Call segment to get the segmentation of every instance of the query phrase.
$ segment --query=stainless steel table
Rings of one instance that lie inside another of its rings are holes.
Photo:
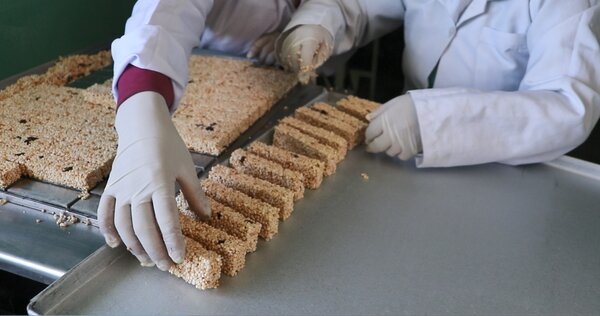
[[[298,203],[290,219],[281,224],[280,232],[271,242],[260,242],[256,252],[248,256],[246,268],[236,278],[223,277],[221,286],[216,290],[200,291],[172,276],[155,269],[143,268],[123,249],[101,249],[35,298],[29,306],[30,313],[87,314],[443,314],[520,314],[535,315],[558,314],[600,314],[600,167],[566,157],[553,163],[514,167],[497,164],[458,168],[417,170],[411,162],[405,163],[382,156],[369,155],[359,148],[350,153],[334,175],[326,179],[320,189],[310,192]]]
[[[80,224],[62,228],[57,226],[51,213],[43,213],[37,210],[10,203],[0,206],[0,269],[14,273],[46,284],[50,284],[103,245],[104,240],[96,228]]]

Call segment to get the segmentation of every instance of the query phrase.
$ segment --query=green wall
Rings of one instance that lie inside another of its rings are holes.
[[[71,54],[92,47],[110,43],[113,39],[122,35],[125,23],[131,12],[135,0],[0,0],[0,80],[55,59],[59,56]]]

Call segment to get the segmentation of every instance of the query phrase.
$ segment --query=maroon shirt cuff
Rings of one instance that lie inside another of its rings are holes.
[[[122,103],[130,97],[137,93],[147,91],[152,91],[161,94],[164,98],[170,111],[174,101],[174,92],[171,79],[167,76],[161,73],[155,71],[139,68],[130,64],[125,69],[118,80],[117,85],[118,98],[117,103],[117,110]]]

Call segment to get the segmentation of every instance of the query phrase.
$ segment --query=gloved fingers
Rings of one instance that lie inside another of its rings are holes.
[[[152,204],[151,202],[143,202],[141,203],[133,204],[131,209],[133,228],[137,237],[149,256],[159,269],[166,271],[171,267],[172,263],[168,254],[158,226]]]
[[[387,110],[387,108],[386,104],[384,104],[372,112],[368,114],[367,115],[366,117],[369,122],[370,120],[370,122],[374,120]]]
[[[211,214],[210,206],[202,188],[199,180],[194,172],[188,172],[183,173],[177,180],[180,186],[185,199],[187,200],[190,210],[194,213],[201,218],[206,219],[210,218]]]
[[[259,46],[257,46],[257,42],[255,42],[246,55],[246,58],[251,59],[257,56],[259,53],[261,49],[261,47]]]
[[[305,38],[303,30],[306,26],[300,26],[295,28],[280,35],[278,40],[276,42],[276,52],[278,59],[283,67],[287,70],[293,72],[299,72],[299,61],[301,58],[300,53],[301,43],[298,42],[298,38]],[[281,44],[277,44],[278,41]]]
[[[103,194],[100,199],[100,200],[97,212],[97,216],[99,223],[99,227],[101,232],[105,239],[105,241],[111,248],[115,248],[120,244],[120,240],[119,235],[115,227],[114,219],[115,207],[115,198],[107,194]]]
[[[274,52],[274,42],[269,42],[264,45],[259,53],[258,59],[261,64],[266,64],[266,59],[267,61],[268,56]]]
[[[272,52],[268,54],[263,62],[263,64],[268,66],[272,66],[275,64],[276,60],[275,52],[273,50]]]
[[[369,123],[369,124],[365,132],[365,140],[366,144],[370,143],[376,138],[383,134],[383,125],[382,120],[374,120]]]
[[[366,151],[372,153],[378,153],[386,151],[392,146],[392,143],[390,139],[387,135],[383,134],[382,135],[376,138],[367,145]]]
[[[152,202],[157,222],[165,245],[170,258],[176,263],[182,263],[185,256],[185,246],[179,219],[179,214],[174,196],[168,192],[155,192],[153,195]]]
[[[313,38],[308,38],[300,43],[299,49],[300,53],[299,68],[300,71],[308,71],[313,70],[317,68],[323,64],[325,60],[329,57],[325,43]]]
[[[411,159],[414,155],[410,150],[406,150],[405,148],[398,156],[398,158],[405,161]]]
[[[403,134],[396,128],[390,126],[389,129],[391,132],[390,136],[392,139],[392,143],[400,145],[400,151],[396,154],[400,160],[407,160],[413,157],[417,153],[418,149],[414,137],[411,137],[411,129],[409,128],[405,129]]]
[[[302,66],[302,57],[301,52],[302,46],[301,44],[299,45],[295,45],[287,50],[288,53],[285,55],[283,59],[285,63],[283,67],[287,67],[290,71],[296,72],[299,72]]]
[[[247,54],[247,58],[252,58],[257,57],[266,45],[273,41],[272,36],[270,34],[262,36],[255,41]]]
[[[386,150],[386,154],[389,156],[393,157],[397,156],[402,153],[402,147],[397,143],[393,142],[390,147]]]
[[[128,250],[134,255],[135,255],[142,265],[147,267],[154,266],[153,262],[146,252],[142,245],[136,236],[133,227],[132,221],[131,206],[128,204],[118,206],[115,210],[115,227]]]

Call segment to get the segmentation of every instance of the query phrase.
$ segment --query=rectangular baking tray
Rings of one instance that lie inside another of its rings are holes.
[[[375,314],[523,314],[534,315],[557,314],[599,314],[600,307],[600,166],[565,156],[551,163],[515,167],[498,164],[451,168],[416,169],[413,161],[404,162],[382,155],[367,154],[362,146],[351,151],[332,176],[326,178],[319,190],[306,192],[305,197],[297,203],[290,219],[280,224],[279,234],[270,242],[259,241],[257,252],[248,255],[246,266],[236,278],[222,277],[220,288],[200,291],[173,276],[153,268],[143,268],[123,248],[111,249],[103,247],[33,299],[28,307],[29,314],[197,314],[202,315],[345,314],[352,315]],[[259,140],[268,142],[271,134],[267,131]]]

